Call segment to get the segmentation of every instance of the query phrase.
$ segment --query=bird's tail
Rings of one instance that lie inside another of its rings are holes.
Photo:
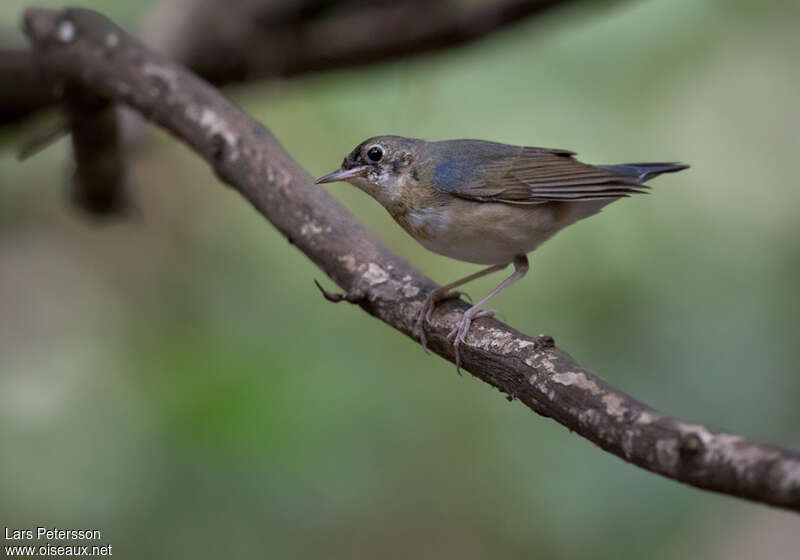
[[[689,168],[689,165],[673,162],[665,163],[635,163],[612,165],[601,165],[595,166],[601,168],[608,169],[627,177],[635,178],[639,183],[643,183],[663,173],[670,173],[680,171]]]

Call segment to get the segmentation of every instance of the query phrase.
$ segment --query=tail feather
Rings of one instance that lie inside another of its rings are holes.
[[[663,173],[670,173],[680,171],[689,168],[689,165],[673,162],[665,162],[663,163],[633,163],[613,165],[601,165],[595,166],[601,168],[608,169],[627,177],[632,177],[636,178],[638,182],[643,183],[654,177]]]

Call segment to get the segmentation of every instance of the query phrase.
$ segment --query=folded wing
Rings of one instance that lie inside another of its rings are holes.
[[[644,193],[649,187],[643,183],[660,173],[678,171],[688,166],[675,163],[649,163],[596,166],[583,163],[575,159],[572,152],[540,148],[504,146],[504,151],[488,149],[483,153],[469,153],[469,161],[458,165],[459,174],[443,173],[438,188],[459,197],[482,201],[503,202],[513,204],[535,204],[553,201],[582,201],[626,197],[636,193]],[[453,154],[452,163],[460,159],[457,154]]]

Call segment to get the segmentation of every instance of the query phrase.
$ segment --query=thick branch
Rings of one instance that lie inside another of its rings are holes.
[[[383,246],[325,191],[314,186],[308,173],[294,161],[265,127],[243,113],[202,80],[141,46],[99,14],[83,10],[51,11],[30,9],[26,14],[24,25],[44,69],[55,78],[82,85],[111,100],[126,103],[182,140],[208,161],[218,176],[238,191],[304,253],[320,267],[366,311],[409,337],[424,296],[436,285]],[[533,339],[496,320],[481,319],[472,329],[462,353],[465,370],[520,401],[536,412],[552,418],[606,450],[642,468],[694,486],[800,511],[800,454],[681,421],[658,412],[614,388],[578,364],[547,337]],[[435,315],[428,346],[452,362],[453,352],[445,337],[467,306],[462,302],[446,302]]]
[[[427,52],[470,42],[500,30],[529,16],[540,13],[570,0],[496,0],[478,3],[465,3],[458,0],[300,0],[284,1],[246,0],[238,2],[234,8],[225,0],[188,0],[166,0],[155,9],[143,31],[144,41],[216,84],[266,77],[289,76],[315,71],[362,65]],[[187,9],[196,15],[186,19]]]

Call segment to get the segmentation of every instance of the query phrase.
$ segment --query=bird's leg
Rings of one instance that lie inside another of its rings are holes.
[[[489,294],[467,310],[458,322],[456,326],[447,336],[448,340],[452,339],[454,350],[456,367],[460,370],[461,363],[459,349],[459,345],[466,342],[465,339],[467,333],[473,320],[480,317],[493,316],[493,312],[481,310],[482,305],[506,288],[524,276],[529,270],[528,258],[524,255],[519,255],[514,258],[514,272],[489,293]]]
[[[458,297],[464,293],[452,290],[455,288],[494,272],[499,271],[505,268],[507,264],[502,265],[494,265],[448,284],[440,287],[435,290],[427,297],[415,322],[414,333],[419,339],[425,352],[427,352],[427,342],[424,329],[424,321],[431,322],[432,314],[438,302]]]

